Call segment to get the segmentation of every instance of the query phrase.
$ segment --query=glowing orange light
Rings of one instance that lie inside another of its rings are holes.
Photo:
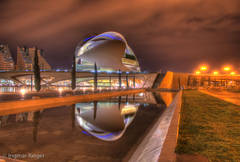
[[[64,88],[59,87],[61,88],[58,89],[59,93],[62,93],[63,89]]]
[[[20,93],[24,96],[26,92],[26,90],[24,88],[20,90]]]
[[[233,75],[237,74],[234,72],[229,73],[232,75]]]
[[[195,74],[197,74],[197,75],[201,73],[200,71],[196,71]]]
[[[224,71],[230,71],[231,68],[229,67],[224,67]]]
[[[207,66],[201,66],[200,69],[202,71],[206,71],[208,69]]]
[[[213,73],[214,75],[218,75],[220,73],[218,71],[214,71]]]

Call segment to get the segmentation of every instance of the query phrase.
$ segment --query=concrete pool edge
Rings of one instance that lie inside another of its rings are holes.
[[[181,107],[182,97],[182,91],[179,91],[172,102],[166,110],[160,117],[142,141],[137,147],[135,151],[133,153],[128,160],[129,162],[142,161],[150,161],[154,162],[159,161],[175,161],[176,158],[175,149],[177,143],[178,127],[179,115]],[[123,161],[127,161],[126,157]]]
[[[129,90],[113,91],[99,93],[95,93],[80,95],[73,96],[55,97],[46,98],[34,99],[22,100],[12,101],[0,102],[0,116],[19,113],[34,111],[45,109],[58,107],[60,106],[71,105],[80,102],[86,102],[108,98],[119,96],[128,95],[132,94],[145,92],[145,89],[127,89]]]

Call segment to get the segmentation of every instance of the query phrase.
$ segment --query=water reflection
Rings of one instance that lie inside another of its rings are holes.
[[[23,158],[18,160],[33,161],[91,161],[93,156],[96,162],[103,160],[94,157],[101,155],[105,159],[111,159],[108,161],[120,161],[131,151],[135,144],[140,142],[149,131],[157,120],[166,109],[165,102],[167,100],[161,99],[161,95],[156,92],[156,94],[146,93],[124,96],[113,97],[113,98],[100,101],[95,101],[87,103],[80,103],[67,106],[57,107],[38,112],[26,112],[17,114],[13,114],[4,116],[0,116],[0,155],[6,155],[9,153],[23,154],[34,153],[41,153],[45,155],[44,159]],[[111,141],[117,140],[117,142],[102,142],[98,140]]]
[[[35,89],[30,86],[10,86],[12,87],[4,86],[0,86],[0,93],[20,93],[21,89],[23,89],[27,92],[35,91]],[[54,90],[58,91],[60,87],[62,90],[62,91],[66,90],[70,90],[70,87],[64,87],[50,86],[46,87],[44,86],[43,85],[42,90]]]
[[[168,107],[172,101],[174,97],[175,93],[163,92],[156,92],[152,93],[141,93],[132,95],[122,96],[115,97],[101,101],[95,101],[87,103],[80,103],[74,104],[69,108],[70,112],[69,116],[71,120],[69,127],[74,129],[78,126],[84,129],[83,133],[92,135],[102,140],[109,141],[113,141],[118,139],[122,137],[125,132],[134,119],[138,111],[140,104],[146,107],[150,104],[160,107]],[[26,112],[13,115],[0,116],[0,128],[5,128],[8,124],[19,123],[32,123],[32,131],[33,141],[37,143],[37,137],[39,124],[41,119],[43,115],[43,111],[38,111],[36,112]]]
[[[80,103],[76,104],[76,119],[78,124],[88,133],[102,140],[109,141],[113,141],[118,139],[123,135],[127,128],[133,120],[138,109],[139,104],[134,104],[120,103],[122,102],[121,97],[117,97],[119,102],[99,102],[95,101],[91,103]],[[126,97],[126,101],[127,99],[129,97]]]

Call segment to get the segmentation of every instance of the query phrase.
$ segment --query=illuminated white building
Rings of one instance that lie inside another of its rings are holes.
[[[105,33],[87,38],[80,44],[77,46],[75,54],[76,54],[76,58],[77,68],[78,71],[90,70],[94,70],[94,64],[96,63],[97,66],[99,71],[115,71],[119,70],[124,71],[132,71],[139,72],[140,70],[139,64],[137,59],[135,55],[125,39],[121,34],[114,32],[105,32]]]

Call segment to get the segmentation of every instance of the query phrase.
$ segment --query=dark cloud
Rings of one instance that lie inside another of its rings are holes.
[[[101,33],[107,31],[116,31],[122,33],[126,38],[138,57],[141,65],[144,69],[151,70],[167,69],[177,71],[191,71],[200,63],[206,62],[213,67],[219,68],[219,66],[228,63],[232,63],[236,68],[240,67],[239,31],[240,27],[239,19],[240,15],[239,8],[240,4],[239,0],[193,0],[169,0],[165,1],[151,0],[114,1],[108,0],[60,0],[56,1],[52,0],[37,1],[33,0],[2,0],[0,3],[0,22],[1,26],[0,35],[0,42],[9,44],[12,52],[16,55],[16,45],[38,46],[46,51],[45,56],[54,67],[64,66],[70,68],[72,56],[76,46],[87,33]]]

